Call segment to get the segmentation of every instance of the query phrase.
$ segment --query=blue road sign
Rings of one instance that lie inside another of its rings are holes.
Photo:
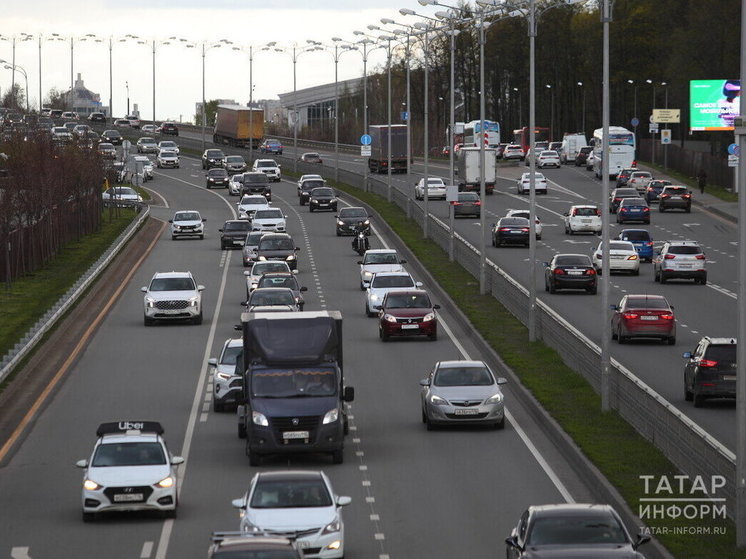
[[[401,120],[403,121],[407,121],[409,116],[409,115],[408,111],[402,111],[401,114]]]
[[[739,145],[735,143],[731,143],[728,147],[728,153],[732,155],[740,155],[740,149]]]
[[[631,121],[631,125],[634,127],[636,127],[638,126],[640,122],[638,118],[637,117],[633,117]]]
[[[372,142],[372,138],[371,136],[367,134],[363,134],[360,138],[360,143],[363,145],[370,145]]]

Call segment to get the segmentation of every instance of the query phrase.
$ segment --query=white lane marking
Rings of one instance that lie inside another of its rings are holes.
[[[170,208],[170,207],[166,199],[161,194],[156,191],[149,188],[147,188],[143,186],[142,188],[147,191],[161,199],[163,203],[163,207],[167,209]],[[165,176],[167,175],[163,175],[161,176]],[[159,174],[160,176],[160,173],[156,173]]]
[[[142,550],[140,555],[140,559],[147,559],[151,557],[153,546],[153,542],[149,541],[145,541],[147,542],[144,542]]]
[[[233,206],[232,201],[220,195],[220,193],[215,191],[206,189],[203,187],[193,183],[171,175],[161,175],[170,179],[187,185],[218,197],[221,200],[229,207],[233,219],[237,218],[236,210]]]
[[[10,557],[13,559],[30,559],[32,558],[28,555],[29,547],[12,547]]]

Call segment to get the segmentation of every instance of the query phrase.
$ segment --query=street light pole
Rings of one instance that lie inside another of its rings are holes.
[[[584,85],[582,81],[578,81],[576,84],[582,88],[582,119],[581,130],[585,135],[585,126],[586,104],[586,91]]]

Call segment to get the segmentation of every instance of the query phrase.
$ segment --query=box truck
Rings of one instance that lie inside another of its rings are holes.
[[[247,147],[251,144],[254,149],[258,148],[262,141],[264,133],[264,111],[260,109],[253,109],[237,105],[218,105],[217,109],[213,139],[215,144],[226,144],[238,147]]]
[[[368,160],[369,170],[375,173],[388,173],[388,157],[389,125],[373,125],[369,127],[369,134],[372,138],[371,147],[371,155]],[[391,165],[392,173],[397,172],[406,173],[408,168],[407,153],[407,142],[406,125],[391,125]]]
[[[458,165],[457,170],[459,191],[479,191],[481,187],[480,160],[480,154],[481,148],[477,147],[462,147],[458,153]],[[496,150],[493,148],[485,148],[485,177],[486,193],[492,194],[495,186],[496,178]]]

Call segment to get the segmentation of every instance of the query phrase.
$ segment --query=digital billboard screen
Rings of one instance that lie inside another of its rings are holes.
[[[690,131],[725,131],[734,130],[734,119],[740,115],[740,80],[690,80]]]

